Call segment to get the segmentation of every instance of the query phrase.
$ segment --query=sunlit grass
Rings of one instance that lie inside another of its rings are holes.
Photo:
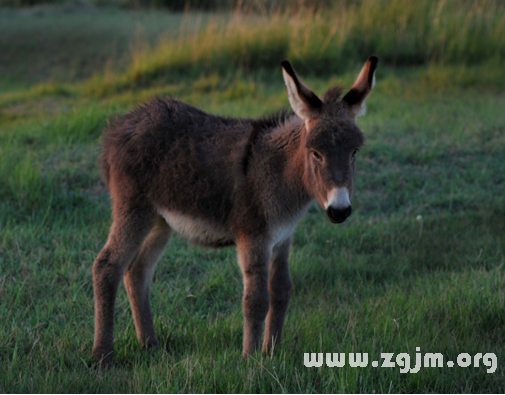
[[[228,19],[217,17],[204,24],[200,30],[188,33],[184,29],[184,22],[178,37],[165,39],[153,47],[135,52],[130,66],[122,73],[97,74],[88,84],[88,92],[103,96],[114,89],[125,89],[154,80],[173,81],[183,75],[195,78],[201,74],[217,73],[226,74],[232,69],[241,69],[247,72],[278,68],[280,59],[288,58],[295,62],[302,71],[313,73],[332,73],[345,70],[361,62],[372,54],[378,54],[385,65],[449,65],[492,64],[496,70],[486,80],[503,81],[503,74],[499,65],[505,55],[505,42],[501,39],[505,34],[505,7],[498,2],[448,0],[411,2],[402,0],[388,1],[374,1],[369,0],[356,3],[344,3],[329,10],[318,11],[304,10],[297,13],[275,13],[263,16],[235,13]],[[476,81],[466,78],[468,84]]]

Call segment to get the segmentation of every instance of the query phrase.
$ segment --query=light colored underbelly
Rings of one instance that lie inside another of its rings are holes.
[[[274,246],[283,242],[292,235],[296,227],[297,223],[293,221],[293,223],[283,224],[279,226],[278,226],[271,230],[272,246]]]
[[[309,206],[303,208],[292,216],[287,217],[285,221],[271,227],[270,232],[271,237],[272,241],[272,247],[282,243],[287,239],[291,237],[295,230],[298,224],[301,219],[305,214]]]
[[[178,212],[161,209],[159,209],[159,214],[165,219],[172,230],[176,232],[193,243],[206,246],[216,246],[233,244],[235,240],[234,234],[230,230],[223,226],[218,224],[214,224],[207,220],[186,215]]]

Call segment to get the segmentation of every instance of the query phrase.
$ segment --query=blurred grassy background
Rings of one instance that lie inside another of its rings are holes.
[[[123,72],[108,77],[101,75],[112,85],[130,84],[162,76],[166,79],[177,79],[180,73],[224,72],[239,68],[247,71],[278,68],[279,58],[288,58],[298,62],[300,71],[317,74],[338,72],[374,53],[381,54],[381,64],[391,66],[434,65],[492,65],[499,67],[505,55],[505,4],[499,1],[479,0],[422,0],[411,2],[403,0],[363,0],[354,2],[344,1],[336,2],[330,7],[323,8],[320,2],[301,2],[301,6],[268,6],[271,2],[251,2],[266,10],[260,13],[241,10],[250,8],[247,2],[240,2],[234,9],[215,14],[187,13],[182,19],[160,11],[120,12],[93,8],[90,3],[69,3],[57,13],[50,7],[35,7],[24,12],[4,11],[1,43],[5,59],[2,63],[2,74],[6,77],[37,74],[41,79],[86,77],[95,64],[95,70],[101,70],[105,66],[123,66]],[[19,69],[18,57],[28,53],[36,59],[35,65],[43,64],[42,57],[51,59],[52,64],[45,66],[59,75],[48,75],[46,71]],[[22,37],[17,32],[17,26],[24,21],[28,24]],[[105,41],[100,47],[92,44],[101,38]],[[15,70],[9,69],[9,64],[15,66]]]

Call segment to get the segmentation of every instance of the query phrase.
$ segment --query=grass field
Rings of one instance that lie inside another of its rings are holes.
[[[451,16],[444,1],[435,2],[419,24],[436,18],[447,43],[465,41],[466,47],[445,47],[447,52],[426,55],[425,36],[436,42],[437,32],[419,36],[417,26],[405,27],[406,42],[369,42],[352,53],[352,42],[359,42],[358,33],[343,36],[315,27],[305,35],[308,45],[295,54],[294,37],[311,23],[302,16],[293,16],[288,33],[279,28],[287,24],[287,16],[244,16],[241,24],[232,14],[178,14],[87,9],[0,10],[0,392],[126,392],[130,393],[187,392],[505,392],[505,74],[502,70],[505,45],[499,35],[505,12],[497,1],[461,1],[454,18],[461,18],[459,31],[443,19]],[[359,154],[357,188],[351,217],[343,225],[332,225],[315,204],[296,230],[290,262],[294,291],[284,331],[284,345],[271,356],[256,355],[248,361],[242,360],[242,280],[233,248],[216,251],[193,247],[175,235],[159,265],[151,295],[160,349],[152,353],[143,353],[137,340],[125,290],[120,289],[116,309],[116,364],[109,370],[100,370],[92,357],[93,317],[92,263],[106,240],[110,221],[110,204],[98,172],[99,137],[109,117],[155,95],[172,95],[210,112],[236,116],[257,116],[288,105],[278,61],[289,56],[307,84],[321,95],[331,84],[349,87],[371,50],[381,58],[375,88],[368,102],[368,113],[358,121],[368,140]],[[400,373],[400,368],[304,367],[304,353],[325,352],[368,353],[370,361],[380,360],[380,353],[409,353],[413,365],[417,346],[424,353],[443,353],[444,359],[456,361],[457,354],[494,353],[497,357],[497,371],[488,374],[485,366],[423,368],[417,373]],[[385,11],[375,19],[366,19],[362,34],[371,37],[388,15]],[[336,48],[339,39],[345,51],[332,56],[308,49],[321,48],[327,39],[327,48]],[[256,54],[266,54],[262,61],[238,55],[239,42]],[[362,11],[352,7],[346,9],[349,32]],[[401,51],[410,41],[417,43],[421,60]],[[396,11],[415,12],[414,2],[395,1]],[[211,34],[221,38],[221,46],[208,47]],[[311,15],[312,20],[329,20],[327,13]],[[259,32],[262,23],[269,33],[265,39]],[[240,40],[222,41],[223,34]],[[260,27],[245,32],[243,25]]]

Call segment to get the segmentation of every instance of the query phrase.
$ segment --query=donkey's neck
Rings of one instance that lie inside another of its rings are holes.
[[[301,119],[295,115],[286,120],[284,124],[277,127],[273,131],[269,142],[275,153],[278,149],[285,158],[285,164],[284,173],[286,182],[288,187],[296,196],[300,206],[304,206],[311,202],[313,198],[311,191],[307,188],[305,180],[306,166],[306,155],[304,141],[305,128]]]

